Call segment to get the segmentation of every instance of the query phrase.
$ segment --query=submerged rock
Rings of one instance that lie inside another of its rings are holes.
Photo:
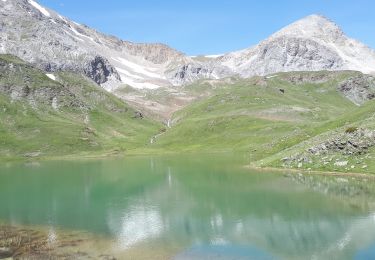
[[[10,257],[12,257],[14,253],[11,249],[12,248],[4,247],[0,247],[0,259],[13,259]]]

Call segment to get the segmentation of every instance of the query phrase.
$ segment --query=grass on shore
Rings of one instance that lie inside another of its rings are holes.
[[[360,107],[348,100],[338,89],[339,83],[346,79],[360,74],[356,72],[346,71],[344,72],[306,72],[280,73],[271,78],[256,78],[238,81],[234,84],[218,88],[211,97],[199,101],[176,113],[173,118],[174,126],[164,134],[160,136],[151,149],[155,151],[202,152],[234,152],[238,151],[248,154],[250,160],[258,167],[282,167],[281,159],[304,150],[352,126],[363,127],[375,129],[375,125],[369,122],[375,111],[375,103],[371,101]],[[367,164],[367,169],[354,169],[362,172],[375,172],[375,163],[371,162],[373,152],[369,150],[369,155],[362,160]],[[293,79],[311,75],[323,79],[314,83],[292,82]],[[316,170],[337,171],[349,171],[331,166],[314,165],[306,165],[306,169],[311,168]],[[358,159],[353,157],[354,161]]]

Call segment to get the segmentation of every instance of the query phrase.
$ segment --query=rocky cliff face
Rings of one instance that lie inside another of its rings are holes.
[[[122,84],[127,84],[137,88],[153,88],[172,85],[164,75],[166,71],[176,67],[182,66],[186,63],[191,62],[189,58],[163,44],[139,44],[123,41],[115,37],[102,34],[86,26],[75,23],[51,10],[43,7],[33,0],[7,0],[0,2],[0,53],[7,53],[15,55],[35,65],[44,70],[51,72],[61,70],[80,71],[102,85],[109,90],[115,89]]]
[[[347,98],[357,105],[361,105],[370,100],[375,99],[375,77],[368,75],[357,75],[359,76],[352,77],[346,80],[339,85],[338,90],[344,94]]]
[[[216,63],[195,62],[191,62],[166,73],[167,77],[174,86],[180,86],[186,84],[192,83],[198,80],[203,79],[220,79],[231,76],[233,75],[233,71],[227,67]]]
[[[22,0],[0,1],[1,32],[0,37],[1,53],[7,53],[15,55],[29,62],[46,71],[52,72],[59,70],[63,70],[80,71],[93,79],[99,84],[106,82],[111,78],[119,80],[120,78],[117,72],[105,57],[101,53],[85,44],[83,39],[85,35],[80,33],[81,28],[76,27],[73,23],[53,12],[42,7],[34,1]]]
[[[10,98],[12,102],[21,101],[35,109],[45,110],[46,108],[51,107],[56,110],[60,108],[65,108],[82,111],[88,110],[88,107],[67,88],[61,84],[51,79],[41,71],[13,56],[9,55],[0,55],[0,93]]]

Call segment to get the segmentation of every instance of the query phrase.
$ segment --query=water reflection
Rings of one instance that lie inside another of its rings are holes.
[[[364,249],[358,251],[355,256],[354,259],[358,260],[369,259],[374,259],[375,253],[375,244],[372,244],[372,245]]]
[[[114,239],[116,247],[124,251],[140,246],[151,248],[167,248],[171,245],[180,248],[180,253],[176,254],[176,259],[187,259],[192,256],[210,257],[214,254],[225,259],[240,259],[255,255],[268,259],[285,259],[306,257],[312,259],[368,259],[369,255],[374,257],[375,225],[374,189],[372,183],[350,180],[343,182],[337,179],[295,175],[285,176],[277,174],[249,173],[237,159],[230,158],[190,157],[170,158],[132,158],[124,160],[77,162],[53,162],[43,163],[37,167],[19,166],[0,168],[0,218],[14,225],[49,225],[48,240],[51,245],[59,239],[56,228],[61,228],[87,231]]]
[[[122,249],[127,249],[136,244],[142,242],[160,237],[165,230],[162,218],[160,213],[156,209],[148,208],[142,205],[138,206],[132,206],[129,208],[127,213],[123,213],[123,216],[119,218],[112,212],[109,213],[108,220],[108,224],[110,229],[112,233],[116,235],[116,239]],[[122,221],[119,225],[118,220]]]

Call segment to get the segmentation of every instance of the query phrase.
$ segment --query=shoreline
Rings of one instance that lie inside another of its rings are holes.
[[[268,167],[263,167],[248,165],[246,165],[245,168],[264,172],[289,173],[297,174],[312,175],[329,176],[334,177],[348,177],[362,179],[367,179],[374,180],[375,182],[375,174],[368,173],[344,172],[321,171],[314,170],[298,169],[288,169],[284,168]]]
[[[121,243],[113,237],[97,234],[83,230],[74,230],[46,225],[37,225],[11,224],[4,221],[0,220],[0,259],[26,259],[30,258],[35,259],[78,259],[82,258],[87,259],[156,259],[154,260],[170,259],[183,249],[179,248],[152,248],[141,244],[128,248],[122,248]]]
[[[200,152],[194,151],[173,151],[167,150],[161,151],[135,150],[131,150],[126,152],[114,152],[109,151],[101,153],[95,154],[75,154],[56,156],[25,157],[20,156],[8,157],[0,157],[0,163],[13,163],[20,162],[18,163],[27,162],[35,162],[58,161],[74,161],[89,160],[119,158],[131,157],[146,156],[164,156],[168,155],[197,154],[205,154],[210,155],[230,153],[237,153],[237,152],[222,150],[224,151],[217,151],[213,152],[205,151]]]
[[[237,153],[232,151],[203,152],[199,153],[190,151],[180,151],[174,152],[170,151],[154,152],[145,152],[133,150],[126,152],[108,151],[103,153],[93,154],[76,154],[57,156],[34,157],[32,158],[18,157],[0,158],[0,163],[33,163],[53,161],[75,161],[92,160],[115,159],[131,157],[146,156],[163,156],[170,155],[193,154],[211,154],[209,155],[228,153]],[[296,174],[315,175],[338,177],[348,177],[364,179],[368,179],[375,180],[375,173],[367,172],[369,173],[357,172],[347,172],[333,171],[315,170],[299,169],[289,168],[267,167],[262,167],[253,165],[245,165],[244,168],[265,172],[290,173]]]

